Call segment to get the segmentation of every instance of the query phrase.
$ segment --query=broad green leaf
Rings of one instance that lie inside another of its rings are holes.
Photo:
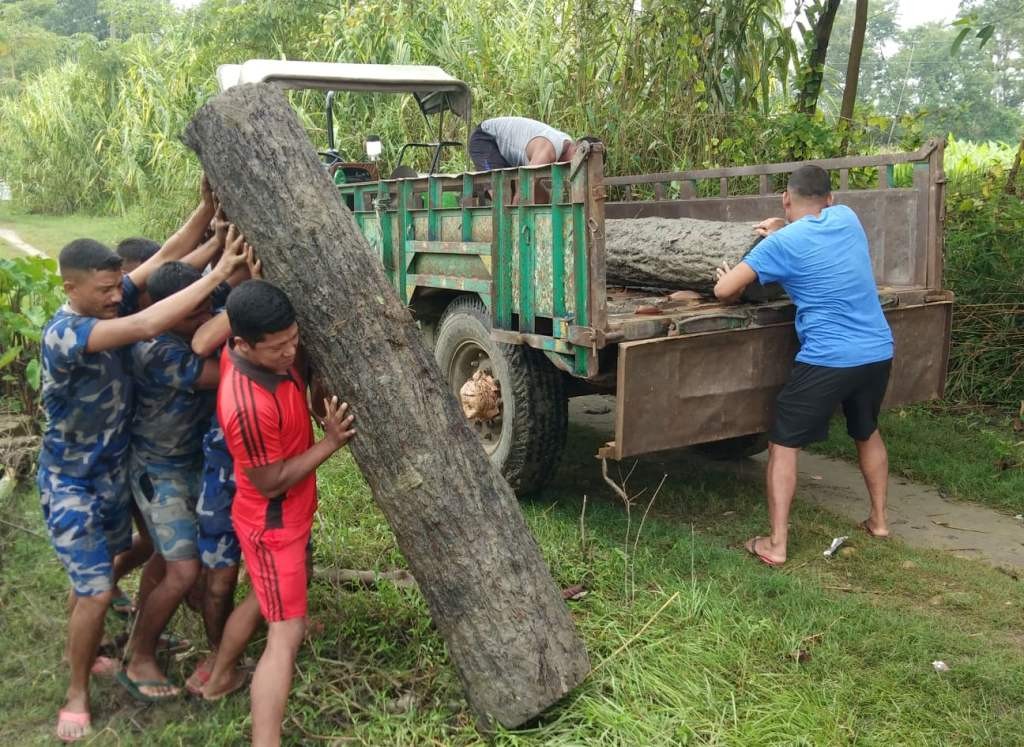
[[[1,369],[11,364],[21,354],[22,346],[14,346],[5,351],[0,357],[0,369]]]
[[[26,377],[31,388],[36,391],[40,388],[41,380],[41,368],[38,359],[33,359],[28,364],[25,371]]]
[[[960,49],[965,39],[970,33],[972,29],[968,27],[961,29],[951,46],[950,55],[956,57],[959,53]]]

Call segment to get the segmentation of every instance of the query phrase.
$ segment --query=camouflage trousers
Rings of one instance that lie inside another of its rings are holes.
[[[113,557],[131,546],[130,494],[126,479],[126,466],[122,460],[110,463],[105,471],[88,478],[74,478],[63,475],[53,467],[40,469],[38,475],[41,505],[53,546],[60,561],[65,568],[76,594],[80,596],[92,596],[113,590]]]
[[[130,461],[130,477],[131,491],[143,517],[153,541],[155,551],[168,561],[198,559],[196,502],[199,492],[201,473],[201,465],[198,461],[190,465],[173,465],[144,462],[133,455]]]

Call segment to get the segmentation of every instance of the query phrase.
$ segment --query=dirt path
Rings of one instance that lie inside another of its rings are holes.
[[[889,513],[893,534],[911,546],[944,550],[961,557],[985,561],[995,566],[1024,570],[1024,522],[985,506],[944,498],[935,488],[896,477],[890,480]],[[809,500],[855,522],[862,520],[867,515],[867,497],[860,473],[856,466],[843,461],[806,453],[801,455],[797,500]],[[570,418],[572,422],[596,430],[607,440],[612,440],[614,397],[592,396],[570,400]],[[707,461],[712,468],[733,471],[753,479],[763,476],[765,455],[735,463]],[[659,461],[671,461],[671,454],[658,456]]]
[[[48,256],[43,252],[26,242],[13,230],[4,228],[0,228],[0,238],[17,250],[29,256],[44,258]]]

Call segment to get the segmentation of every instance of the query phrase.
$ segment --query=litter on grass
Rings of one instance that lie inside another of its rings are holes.
[[[845,542],[849,538],[846,536],[842,536],[840,537],[834,538],[830,546],[823,551],[823,556],[830,559],[835,555],[837,551]]]

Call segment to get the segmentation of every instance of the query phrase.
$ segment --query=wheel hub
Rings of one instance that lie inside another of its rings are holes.
[[[496,450],[501,439],[503,408],[500,381],[494,374],[491,362],[486,350],[472,342],[466,342],[456,351],[449,369],[449,380],[470,425],[477,433],[487,453],[491,454]]]
[[[477,370],[462,386],[458,392],[465,417],[472,421],[491,421],[500,414],[500,394],[497,380],[485,370]]]

